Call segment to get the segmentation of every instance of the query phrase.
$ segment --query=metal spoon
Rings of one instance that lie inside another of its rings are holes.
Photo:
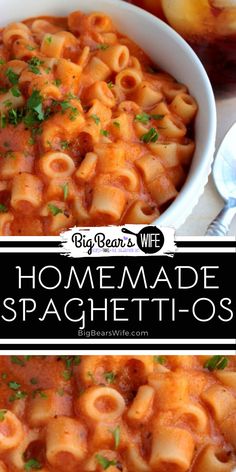
[[[234,123],[225,136],[217,152],[213,167],[213,177],[214,183],[219,193],[225,202],[225,205],[218,215],[209,226],[205,235],[212,236],[225,236],[228,234],[229,228],[233,218],[236,214],[236,123]]]

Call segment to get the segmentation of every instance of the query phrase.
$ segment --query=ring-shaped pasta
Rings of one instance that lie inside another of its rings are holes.
[[[72,175],[75,170],[75,165],[73,159],[68,155],[64,153],[60,152],[47,152],[39,161],[39,166],[40,170],[46,177],[53,178],[68,177]]]
[[[18,22],[20,23],[13,23],[4,28],[2,35],[3,42],[5,46],[10,47],[13,42],[17,39],[24,39],[29,40],[31,36],[31,32],[29,28],[23,23]]]
[[[144,201],[140,200],[138,200],[130,207],[125,215],[124,220],[125,224],[132,224],[135,220],[136,224],[148,224],[155,220],[160,214],[160,212],[154,207]]]
[[[115,420],[120,417],[123,413],[125,409],[125,402],[123,397],[118,391],[114,389],[109,387],[105,387],[95,386],[87,389],[78,401],[80,409],[87,416],[93,420],[97,422],[106,421],[111,421]]]
[[[4,410],[4,415],[3,419],[0,423],[0,451],[1,453],[5,451],[14,447],[18,446],[21,441],[22,441],[24,433],[23,434],[23,429],[21,421],[17,418],[15,414],[8,410]]]
[[[131,93],[135,91],[141,83],[142,81],[142,72],[134,68],[129,68],[122,70],[116,77],[116,84],[123,92],[127,93]]]
[[[102,60],[108,65],[111,70],[117,73],[124,69],[128,66],[130,54],[129,56],[129,49],[125,46],[121,44],[116,44],[116,45],[108,47],[107,49],[103,50],[98,53],[98,57]]]

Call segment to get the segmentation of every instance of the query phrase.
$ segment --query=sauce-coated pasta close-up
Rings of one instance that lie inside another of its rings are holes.
[[[90,13],[74,12],[65,17],[40,17],[10,24],[0,29],[0,236],[32,236],[57,235],[65,229],[75,226],[97,226],[113,224],[148,224],[156,220],[176,198],[186,179],[195,148],[194,123],[198,107],[196,100],[190,94],[187,87],[154,64],[139,46],[126,36],[119,33],[110,17],[103,13]]]
[[[107,472],[233,472],[236,462],[236,356],[138,356],[134,355],[116,356],[43,356],[0,356],[0,472],[10,472],[39,470],[51,472],[58,471]]]

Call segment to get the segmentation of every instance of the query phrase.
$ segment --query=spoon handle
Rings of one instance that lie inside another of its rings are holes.
[[[228,234],[231,222],[236,213],[236,206],[229,205],[229,203],[227,203],[223,209],[222,209],[218,215],[212,222],[209,226],[205,234],[205,235],[212,236],[225,236]]]

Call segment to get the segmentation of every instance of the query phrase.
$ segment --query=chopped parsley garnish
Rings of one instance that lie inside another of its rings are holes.
[[[61,84],[63,82],[59,79],[55,79],[54,83],[58,88]]]
[[[9,108],[13,105],[12,104],[11,100],[6,100],[2,103],[8,108]]]
[[[33,51],[37,49],[37,48],[31,45],[27,45],[26,47],[29,51]]]
[[[10,91],[14,97],[19,97],[21,96],[21,92],[18,86],[16,85],[10,89]]]
[[[107,130],[101,129],[100,132],[101,135],[106,137],[110,134],[109,133]]]
[[[16,126],[22,121],[23,114],[23,110],[21,109],[13,109],[13,108],[8,111],[8,120],[9,124]]]
[[[94,121],[96,124],[97,126],[100,122],[100,118],[95,114],[92,114],[91,117]]]
[[[5,416],[7,412],[7,410],[6,409],[2,409],[1,411],[0,409],[0,422],[3,422],[5,420]]]
[[[35,139],[32,137],[30,137],[28,141],[28,144],[31,146],[35,144]]]
[[[110,80],[107,84],[108,88],[111,89],[114,87],[114,83],[111,81]]]
[[[36,459],[32,458],[26,462],[24,466],[25,471],[30,472],[32,470],[38,470],[42,468],[42,467],[41,463]]]
[[[62,209],[59,208],[53,204],[48,204],[49,211],[51,212],[53,216],[55,216],[61,213],[63,213]]]
[[[45,62],[36,57],[32,57],[28,62],[29,68],[30,71],[37,75],[41,74],[40,73],[40,71],[39,66],[40,66]]]
[[[8,68],[6,72],[6,75],[10,83],[14,85],[17,85],[19,80],[19,75],[14,72],[11,68]]]
[[[24,360],[23,360],[17,356],[11,356],[11,361],[14,365],[15,364],[22,366],[22,367],[26,365],[25,364]]]
[[[119,446],[120,442],[120,427],[118,424],[113,431],[111,430],[110,432],[112,433],[114,440],[114,444],[116,450]]]
[[[48,398],[47,394],[40,389],[37,389],[32,392],[32,397],[35,398],[38,394],[41,398],[45,399]]]
[[[4,59],[0,58],[0,65],[4,65],[6,61]]]
[[[152,114],[151,117],[152,118],[155,120],[162,120],[163,119],[165,115],[161,114]]]
[[[137,114],[134,119],[136,121],[140,122],[144,124],[146,124],[152,119],[159,120],[163,119],[164,115],[158,114],[148,114],[144,112],[140,114]]]
[[[60,144],[60,148],[63,150],[69,149],[68,148],[70,144],[69,141],[63,140],[65,141],[61,141]]]
[[[158,364],[164,365],[166,362],[166,358],[163,356],[153,356],[153,359],[155,363],[160,363]]]
[[[69,381],[71,379],[72,375],[72,370],[66,369],[68,370],[64,370],[62,373],[62,377],[63,377],[65,381]]]
[[[113,460],[109,460],[105,457],[99,454],[96,454],[95,459],[96,457],[97,462],[101,465],[104,470],[108,469],[109,467],[113,465],[115,466],[116,464],[117,463]]]
[[[8,402],[13,402],[13,401],[25,398],[27,395],[27,393],[23,391],[18,390],[18,391],[10,396],[8,400],[10,401]]]
[[[140,137],[140,141],[141,141],[147,144],[151,142],[155,143],[158,139],[159,136],[155,128],[151,128],[148,132],[144,134]]]
[[[4,94],[4,93],[8,92],[8,89],[5,87],[0,87],[0,94]]]
[[[43,98],[38,90],[34,90],[32,94],[27,101],[27,109],[30,111],[35,113],[37,120],[42,121],[44,118],[44,114],[42,106]]]
[[[99,44],[97,45],[97,49],[104,50],[106,50],[110,47],[108,46],[110,45],[106,44],[102,43],[104,44]]]
[[[104,377],[107,382],[107,383],[112,384],[110,383],[114,383],[116,376],[111,370],[110,372],[106,372],[104,373]]]
[[[10,381],[8,384],[9,387],[13,390],[18,390],[21,386],[22,385],[14,381]]]
[[[69,191],[69,185],[70,184],[66,183],[65,184],[61,186],[61,187],[63,191],[63,195],[65,201],[68,197]]]
[[[206,361],[204,365],[204,368],[206,368],[210,371],[217,370],[223,370],[228,364],[228,358],[224,356],[216,355]]]
[[[38,382],[37,378],[33,377],[30,379],[30,383],[33,385],[36,385]]]
[[[4,213],[8,211],[7,207],[3,204],[0,203],[0,213]]]
[[[113,124],[116,128],[120,129],[120,123],[118,121],[114,121]]]
[[[52,36],[47,36],[45,40],[47,44],[51,44],[52,42]]]
[[[7,122],[7,118],[5,114],[3,113],[1,113],[0,116],[0,128],[2,129],[6,128]]]

